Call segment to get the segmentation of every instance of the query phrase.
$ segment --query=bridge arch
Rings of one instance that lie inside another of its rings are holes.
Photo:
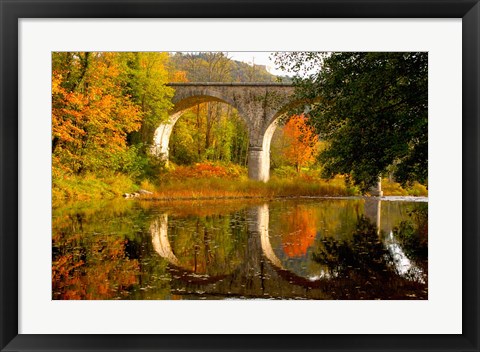
[[[168,85],[176,90],[172,100],[174,106],[170,113],[169,121],[159,125],[155,132],[152,149],[152,153],[168,161],[169,153],[168,146],[170,137],[175,124],[185,110],[201,103],[212,101],[223,102],[237,109],[241,118],[246,124],[250,140],[248,160],[248,170],[249,178],[256,180],[267,182],[270,176],[270,145],[273,134],[277,126],[278,118],[285,112],[285,107],[289,104],[294,92],[294,88],[291,84],[269,83],[172,83]]]
[[[242,106],[240,106],[229,96],[220,90],[215,86],[206,86],[194,84],[195,85],[175,84],[171,84],[173,87],[180,87],[178,92],[173,96],[174,107],[169,113],[169,120],[165,123],[160,124],[155,131],[152,152],[167,162],[169,158],[169,142],[171,134],[176,123],[186,110],[202,103],[215,102],[223,103],[229,105],[237,110],[241,119],[248,127],[248,121],[244,118],[245,114],[242,110]],[[188,89],[181,89],[183,88],[190,88]]]
[[[202,103],[213,102],[220,102],[231,106],[238,110],[241,115],[245,115],[242,110],[242,106],[238,104],[229,96],[214,87],[209,87],[206,89],[201,88],[187,90],[181,94],[180,93],[176,96],[174,96],[174,107],[170,113],[170,114],[174,114],[178,113]]]

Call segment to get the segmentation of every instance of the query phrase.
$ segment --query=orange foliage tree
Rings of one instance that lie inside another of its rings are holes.
[[[313,128],[307,124],[306,117],[302,114],[300,115],[293,115],[284,127],[284,136],[286,140],[286,145],[284,149],[284,153],[287,160],[296,168],[297,172],[300,172],[302,166],[310,165],[315,159],[318,150],[319,142],[318,137]]]
[[[52,86],[52,144],[53,166],[62,169],[66,172],[80,173],[84,171],[95,171],[106,166],[112,166],[127,149],[126,138],[127,134],[140,128],[141,112],[128,96],[124,96],[120,79],[121,70],[113,53],[55,53],[53,59]]]

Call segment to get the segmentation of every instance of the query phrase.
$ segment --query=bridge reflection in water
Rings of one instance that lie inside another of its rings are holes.
[[[372,225],[374,238],[365,239],[378,253],[371,253],[371,259],[374,264],[390,256],[390,261],[378,269],[379,273],[371,272],[370,268],[360,268],[365,262],[344,254],[345,250],[339,242],[332,247],[326,242],[326,249],[338,248],[338,263],[329,266],[328,260],[319,260],[314,269],[307,273],[293,269],[288,265],[285,256],[279,257],[278,245],[272,245],[272,238],[270,232],[270,212],[268,203],[251,207],[246,211],[247,235],[243,256],[244,260],[236,262],[223,273],[209,273],[207,268],[201,274],[197,268],[197,259],[194,268],[184,264],[175,254],[170,242],[169,233],[168,216],[166,212],[157,216],[150,225],[150,231],[153,248],[158,255],[168,262],[168,268],[173,278],[170,284],[172,294],[192,298],[240,298],[254,299],[258,298],[309,299],[403,298],[418,295],[410,293],[405,296],[405,292],[395,293],[395,286],[410,292],[425,291],[426,273],[407,257],[400,244],[391,231],[385,236],[381,230],[381,200],[372,198],[365,201],[363,215]],[[393,291],[386,290],[386,297],[373,297],[367,290],[371,289],[373,295],[378,294],[386,284],[393,286]],[[353,270],[366,270],[371,277],[363,277],[364,273]],[[367,282],[366,287],[356,285],[362,280]],[[386,268],[390,268],[390,276],[385,275]],[[343,287],[346,295],[339,294]],[[317,230],[313,229],[315,234],[313,240],[317,237]],[[206,267],[212,261],[207,258]],[[379,251],[375,244],[381,246]]]

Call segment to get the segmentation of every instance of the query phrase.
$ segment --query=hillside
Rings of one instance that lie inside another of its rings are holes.
[[[268,72],[265,65],[252,65],[242,62],[230,59],[227,54],[220,52],[180,53],[170,54],[170,61],[172,66],[172,70],[183,74],[178,74],[172,77],[172,81],[177,82],[185,81],[192,82],[281,82],[290,82],[290,78],[276,76]]]

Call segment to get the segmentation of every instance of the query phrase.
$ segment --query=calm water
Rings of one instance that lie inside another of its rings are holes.
[[[202,202],[160,203],[123,200],[58,208],[53,210],[53,246],[52,275],[53,299],[260,299],[428,299],[428,202],[351,199],[324,200],[320,199],[303,199],[266,202]]]

